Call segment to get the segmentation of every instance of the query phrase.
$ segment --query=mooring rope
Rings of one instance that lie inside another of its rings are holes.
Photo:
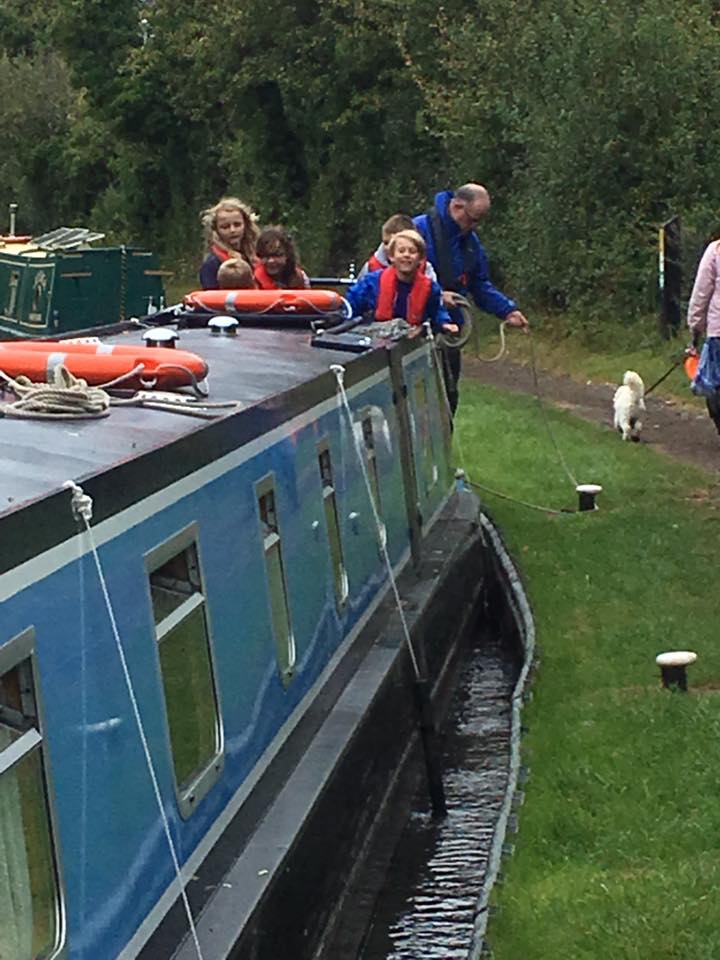
[[[579,484],[568,466],[556,440],[549,421],[540,389],[538,375],[533,336],[531,332],[530,337],[530,345],[531,367],[536,396],[548,434],[557,454],[561,466],[575,489]]]
[[[175,873],[198,960],[204,960],[185,887],[182,870],[172,836],[149,746],[124,649],[91,525],[93,506],[92,498],[84,493],[83,489],[73,481],[67,481],[62,485],[71,492],[71,509],[76,520],[84,526],[100,584],[133,713],[140,739],[155,798],[162,822]]]
[[[460,431],[454,428],[453,437],[457,444],[461,467],[459,479],[471,486],[484,491],[492,495],[528,508],[553,515],[559,515],[575,511],[563,510],[538,505],[516,498],[470,479]],[[448,396],[444,376],[439,376],[441,390],[450,423],[454,420]],[[432,332],[428,329],[428,336],[431,341],[431,346],[436,352],[440,352],[442,361],[442,349],[433,342]]]

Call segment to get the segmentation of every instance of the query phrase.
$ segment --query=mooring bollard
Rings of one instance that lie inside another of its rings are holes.
[[[686,667],[693,663],[697,660],[697,654],[690,651],[669,651],[656,656],[656,664],[660,667],[661,673],[662,686],[667,689],[677,689],[687,693],[687,680]]]
[[[602,486],[597,484],[580,484],[576,486],[576,491],[579,496],[579,512],[594,510],[598,509],[595,499],[598,494],[602,492]]]

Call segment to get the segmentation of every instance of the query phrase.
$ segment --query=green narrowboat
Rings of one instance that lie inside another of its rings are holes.
[[[80,228],[62,228],[37,238],[7,236],[0,238],[0,337],[46,337],[118,323],[132,316],[144,316],[164,305],[163,278],[169,274],[160,269],[157,255],[146,250],[129,246],[90,246],[91,242],[103,239],[103,235]]]

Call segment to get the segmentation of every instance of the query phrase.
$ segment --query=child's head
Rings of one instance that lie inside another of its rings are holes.
[[[392,237],[388,245],[388,255],[390,260],[395,267],[398,275],[406,278],[414,275],[422,261],[426,256],[426,245],[424,239],[417,231],[413,230],[401,230]]]
[[[257,256],[264,266],[267,273],[274,281],[287,284],[295,281],[298,271],[298,259],[293,240],[289,233],[281,226],[271,226],[266,228],[261,232],[257,242],[256,251]]]
[[[220,289],[251,289],[255,287],[252,268],[245,260],[238,258],[225,260],[220,266],[217,273],[218,285]]]
[[[414,224],[412,219],[408,214],[398,213],[390,217],[383,225],[381,234],[383,243],[387,248],[393,236],[399,232],[405,230],[414,230]]]
[[[202,211],[201,219],[208,248],[214,243],[219,243],[229,250],[234,250],[242,254],[245,259],[251,260],[259,230],[256,223],[256,217],[251,208],[236,197],[224,197],[213,206]]]

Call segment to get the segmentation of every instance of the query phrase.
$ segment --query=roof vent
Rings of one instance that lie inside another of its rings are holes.
[[[237,331],[238,324],[238,320],[229,316],[223,315],[211,318],[208,323],[211,335],[216,336],[235,336]]]
[[[141,336],[147,347],[156,347],[175,348],[176,342],[179,338],[177,331],[168,327],[159,327],[146,330]]]

